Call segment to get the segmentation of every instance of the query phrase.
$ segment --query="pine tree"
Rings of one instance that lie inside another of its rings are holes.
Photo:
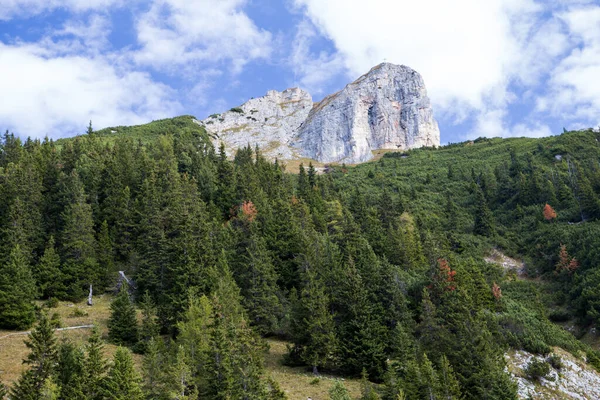
[[[457,400],[462,398],[459,383],[455,375],[452,367],[449,361],[445,355],[443,355],[441,360],[439,372],[438,376],[439,380],[439,398],[445,400]]]
[[[267,251],[263,238],[253,233],[244,261],[243,270],[240,275],[240,279],[242,290],[244,297],[244,304],[249,311],[249,316],[251,323],[257,327],[262,334],[275,333],[278,327],[278,318],[282,312],[282,307],[278,296],[277,277],[271,258]]]
[[[476,187],[476,207],[474,229],[474,233],[478,235],[487,236],[492,236],[495,232],[493,216],[488,206],[484,195],[482,190],[478,187]]]
[[[157,322],[155,306],[148,291],[146,291],[143,296],[140,305],[142,312],[142,323],[139,332],[139,341],[136,350],[143,354],[145,351],[150,340],[157,338],[159,335],[159,326]]]
[[[376,391],[374,390],[373,385],[369,382],[368,377],[367,371],[363,368],[361,375],[361,395],[360,400],[379,400],[380,398]]]
[[[18,243],[11,251],[8,260],[0,269],[0,327],[7,329],[25,329],[31,326],[35,319],[35,309],[33,303],[35,292],[35,283],[25,256],[22,252]]]
[[[68,341],[65,341],[60,344],[58,351],[58,359],[56,371],[56,379],[60,389],[59,400],[88,400],[84,392],[84,388],[86,384],[84,372],[84,354],[82,350],[78,348],[72,343]]]
[[[134,345],[138,340],[138,328],[135,308],[131,301],[128,290],[127,282],[123,280],[119,293],[115,299],[111,304],[111,314],[108,322],[109,336],[112,342],[121,345]]]
[[[74,301],[83,298],[89,285],[97,282],[98,277],[96,253],[96,242],[93,225],[92,210],[91,206],[87,203],[84,189],[78,174],[74,171],[70,177],[71,188],[69,193],[71,200],[62,215],[64,222],[64,227],[61,238],[62,246],[63,270],[66,281],[68,297]]]
[[[84,392],[86,400],[103,400],[103,391],[105,376],[108,366],[103,354],[103,345],[98,328],[94,327],[91,335],[86,346],[86,356],[84,362],[84,371],[85,381]]]
[[[47,380],[53,372],[57,358],[57,341],[50,323],[46,314],[42,313],[38,323],[29,335],[25,343],[30,352],[27,357],[23,362],[31,367],[24,372],[12,389],[10,395],[11,400],[39,400],[42,396],[42,391]]]
[[[97,239],[98,246],[97,257],[98,264],[97,275],[97,283],[100,288],[105,288],[109,283],[111,275],[116,272],[114,265],[114,255],[113,246],[109,234],[108,224],[106,220],[104,220],[100,228]]]
[[[336,380],[333,385],[330,389],[329,392],[329,396],[330,400],[352,400],[352,399],[342,381],[338,380]]]
[[[55,248],[55,241],[54,236],[50,236],[43,255],[38,264],[34,270],[34,274],[41,294],[43,298],[48,298],[52,297],[59,298],[65,298],[66,294],[66,289],[63,282],[64,278],[62,275],[60,258]]]
[[[337,341],[335,334],[333,318],[329,309],[329,300],[322,282],[310,266],[306,265],[303,275],[305,280],[293,318],[293,325],[292,330],[294,338],[295,351],[299,353],[303,361],[312,367],[314,374],[318,374],[318,367],[325,366],[335,352]]]
[[[140,385],[141,379],[135,370],[132,357],[130,351],[123,347],[119,347],[114,355],[112,364],[108,373],[105,383],[105,390],[104,394],[107,400],[142,400],[144,397]]]

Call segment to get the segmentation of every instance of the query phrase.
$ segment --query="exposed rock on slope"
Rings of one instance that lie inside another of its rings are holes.
[[[538,399],[542,400],[557,399],[564,399],[591,400],[600,398],[600,374],[581,360],[576,358],[569,353],[559,348],[554,348],[554,354],[558,355],[561,359],[563,367],[559,370],[552,368],[548,376],[539,380],[539,382],[533,382],[526,378],[525,370],[529,362],[534,359],[542,360],[542,357],[523,351],[511,351],[505,355],[507,362],[507,369],[518,385],[518,395],[520,399]]]
[[[342,161],[353,163],[368,161],[372,156],[372,150],[381,149],[406,149],[440,144],[440,133],[433,114],[422,77],[415,71],[407,67],[387,63],[378,65],[339,92],[325,98],[313,108],[300,130],[296,144],[305,156],[323,162]]]
[[[422,77],[415,71],[407,67],[384,63],[375,67],[339,92],[329,96],[313,105],[310,94],[298,88],[288,89],[283,92],[269,91],[266,96],[248,101],[240,107],[218,115],[214,115],[200,122],[214,135],[217,143],[224,142],[229,152],[245,145],[259,146],[265,155],[271,158],[290,159],[304,157],[323,162],[338,162],[357,163],[367,161],[373,157],[372,151],[379,149],[406,149],[440,144],[440,133],[433,114]]]
[[[306,91],[293,87],[282,92],[271,90],[263,97],[252,99],[240,106],[222,114],[215,114],[202,121],[208,132],[215,135],[217,144],[224,143],[230,154],[238,148],[250,145],[254,148],[257,144],[265,156],[272,158],[289,159],[297,158],[297,154],[293,150],[290,142],[296,134],[299,127],[306,118],[313,105],[311,95]]]

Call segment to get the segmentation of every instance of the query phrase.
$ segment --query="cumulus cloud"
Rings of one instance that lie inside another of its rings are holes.
[[[257,27],[253,21],[242,11],[246,0],[198,0],[194,1],[182,0],[155,0],[148,11],[144,13],[138,18],[136,27],[140,49],[134,56],[138,64],[149,65],[159,69],[181,74],[183,67],[186,74],[194,77],[197,70],[211,65],[226,62],[230,71],[238,74],[248,61],[268,58],[272,50],[271,44],[272,38],[270,33]]]
[[[551,110],[558,116],[561,110],[580,119],[588,119],[600,112],[600,80],[593,78],[600,76],[600,27],[599,23],[600,7],[595,0],[544,1],[528,0],[458,0],[450,2],[445,0],[400,1],[372,0],[367,6],[362,2],[351,0],[295,0],[295,4],[318,28],[321,34],[333,42],[338,51],[322,57],[344,60],[344,66],[355,77],[384,60],[413,67],[423,75],[438,116],[450,123],[464,122],[467,118],[473,122],[473,129],[467,135],[509,136],[526,134],[536,136],[551,132],[544,123],[531,122],[508,126],[508,106],[517,99],[517,93],[542,95],[537,108],[537,113]],[[537,114],[538,120],[545,115]]]
[[[287,62],[291,67],[294,73],[295,79],[295,84],[307,90],[314,95],[324,94],[324,84],[333,77],[342,73],[346,73],[345,62],[341,54],[337,53],[331,54],[324,51],[320,51],[316,53],[311,50],[312,43],[319,37],[314,27],[308,20],[303,20],[297,27],[295,37],[292,44],[292,50]]]
[[[123,4],[123,0],[0,0],[0,20],[8,20],[15,17],[26,17],[35,15],[49,10],[64,9],[73,12],[83,12],[93,10],[104,10],[108,7]]]
[[[3,127],[12,129],[21,136],[41,137],[46,135],[60,137],[83,132],[87,123],[91,118],[96,128],[114,125],[143,123],[151,120],[176,114],[181,110],[180,104],[174,100],[172,90],[166,86],[152,81],[149,75],[144,73],[119,69],[106,58],[93,58],[75,55],[59,55],[54,48],[35,44],[7,45],[0,43],[0,90],[4,100],[0,109],[0,122]]]
[[[552,70],[549,82],[550,90],[548,95],[539,99],[538,104],[538,111],[548,111],[555,115],[571,121],[584,121],[596,124],[600,123],[600,5],[585,5],[560,14],[560,18],[566,23],[571,34],[572,51]]]

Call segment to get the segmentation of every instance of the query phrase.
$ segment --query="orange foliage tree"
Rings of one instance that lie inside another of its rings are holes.
[[[548,204],[545,205],[543,211],[544,218],[548,221],[550,221],[556,219],[557,215],[556,211]]]
[[[446,259],[441,258],[437,260],[439,269],[439,273],[438,278],[444,286],[446,290],[451,291],[455,291],[456,287],[455,279],[456,271],[451,269],[450,265]]]
[[[502,292],[500,286],[496,283],[494,282],[492,289],[492,293],[495,299],[499,300],[502,296]]]
[[[566,249],[566,245],[561,244],[559,254],[559,260],[556,265],[555,273],[557,274],[563,271],[567,271],[570,274],[574,272],[579,266],[579,264],[576,258],[571,258],[568,254]]]
[[[254,221],[256,217],[258,212],[254,204],[250,201],[244,201],[240,207],[241,211],[243,217],[250,222]]]

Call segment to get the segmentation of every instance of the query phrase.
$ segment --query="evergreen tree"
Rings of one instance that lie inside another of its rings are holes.
[[[350,400],[352,399],[343,383],[339,380],[336,380],[333,385],[329,391],[329,396],[330,400]]]
[[[87,400],[84,390],[86,384],[84,372],[84,354],[82,350],[78,348],[72,343],[68,341],[63,341],[60,345],[58,351],[58,356],[56,372],[56,380],[60,388],[60,392],[59,399],[64,400]]]
[[[474,233],[478,235],[487,236],[492,236],[495,231],[493,216],[488,206],[484,195],[482,190],[478,187],[476,187],[476,209],[475,216]]]
[[[98,264],[97,275],[97,281],[101,289],[107,286],[111,276],[115,272],[114,261],[114,253],[113,248],[109,234],[108,222],[104,220],[100,228],[97,239],[98,246],[97,257]]]
[[[29,265],[27,264],[26,257],[22,252],[18,243],[11,251],[7,261],[0,269],[0,327],[7,329],[25,329],[31,326],[35,320],[35,311],[33,303],[35,292],[35,283],[33,279]]]
[[[303,275],[305,281],[293,316],[294,352],[300,354],[302,360],[313,368],[313,374],[318,374],[318,368],[327,364],[335,352],[337,345],[337,339],[335,335],[333,318],[329,311],[329,300],[322,282],[310,265],[306,265]]]
[[[360,400],[378,400],[381,398],[374,389],[372,384],[368,381],[368,375],[366,369],[363,368],[361,375],[361,395]]]
[[[63,270],[69,299],[76,300],[83,298],[89,285],[97,282],[98,277],[96,253],[96,241],[93,227],[92,208],[87,202],[83,186],[78,174],[74,171],[70,177],[70,191],[69,196],[71,200],[62,215],[64,226],[61,239],[62,245]]]
[[[112,342],[121,345],[134,345],[138,340],[138,328],[135,308],[131,301],[129,294],[128,286],[125,280],[123,280],[119,293],[111,304],[111,314],[108,322],[109,336]]]
[[[278,327],[278,318],[282,312],[282,307],[278,296],[277,277],[271,258],[267,251],[264,240],[255,233],[251,238],[249,247],[244,261],[243,270],[240,275],[240,279],[244,300],[244,304],[249,311],[249,316],[250,322],[258,328],[262,334],[275,333]]]
[[[23,362],[31,367],[23,373],[12,389],[10,395],[11,400],[39,400],[42,396],[42,392],[47,380],[48,380],[54,371],[57,358],[57,341],[50,323],[46,314],[42,313],[36,326],[29,335],[25,343],[30,352]]]
[[[142,323],[139,332],[139,346],[138,350],[143,354],[149,341],[159,336],[159,326],[157,322],[155,306],[148,291],[146,291],[143,296],[140,305],[142,312]]]
[[[8,393],[5,385],[4,384],[0,382],[0,400],[4,400],[6,395]]]
[[[105,382],[105,390],[104,394],[106,399],[111,400],[143,400],[144,396],[140,387],[141,380],[134,368],[133,360],[130,351],[123,347],[119,347],[115,354]]]
[[[86,400],[103,400],[103,391],[105,376],[108,366],[103,354],[103,345],[98,328],[94,327],[91,335],[86,346],[86,356],[84,362],[84,374],[85,384],[83,389]]]
[[[462,398],[459,384],[457,379],[454,373],[453,369],[445,355],[443,355],[441,360],[439,372],[438,376],[439,380],[439,398],[445,400],[457,400]]]
[[[62,275],[60,258],[55,248],[55,243],[54,236],[50,236],[43,255],[38,264],[34,270],[34,275],[38,284],[39,290],[43,298],[48,298],[52,297],[59,298],[64,298],[66,295],[66,289],[63,283],[64,278]]]

